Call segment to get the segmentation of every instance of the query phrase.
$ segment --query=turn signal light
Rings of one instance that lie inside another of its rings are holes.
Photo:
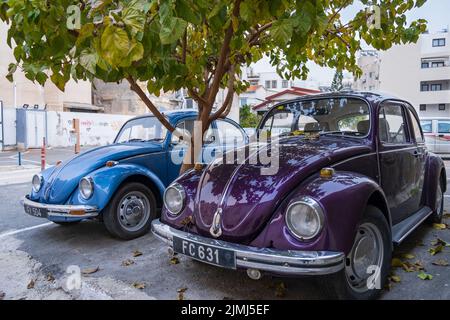
[[[329,179],[329,178],[333,177],[333,176],[335,172],[336,171],[332,168],[322,168],[320,172],[320,176],[321,178],[325,178]]]
[[[81,210],[70,210],[69,214],[71,215],[80,216],[85,214],[85,210],[79,209]]]
[[[116,161],[107,161],[106,163],[106,167],[112,167],[118,164],[118,162]]]

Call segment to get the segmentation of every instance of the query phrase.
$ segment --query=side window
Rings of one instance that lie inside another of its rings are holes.
[[[272,137],[278,136],[282,134],[291,132],[293,120],[293,114],[288,111],[276,111],[268,118],[266,120],[262,129],[265,130],[270,131]]]
[[[176,125],[176,129],[180,130],[180,131],[188,133],[192,136],[193,132],[194,120],[186,120],[181,122],[180,122]],[[172,134],[171,142],[172,144],[187,143],[187,142],[180,140],[180,138]]]
[[[382,143],[391,144],[403,144],[408,142],[406,131],[405,118],[403,112],[402,106],[395,104],[387,104],[380,109],[379,118],[379,138]]]
[[[450,132],[450,121],[443,121],[439,120],[438,123],[438,133],[445,134],[449,134]]]
[[[423,133],[432,133],[432,121],[430,120],[423,120],[420,122],[422,129]]]
[[[243,134],[241,130],[231,123],[226,121],[221,120],[217,120],[217,123],[216,121],[219,137],[222,144],[232,144],[235,142],[238,144],[244,143],[245,139]]]
[[[422,133],[420,125],[415,115],[409,110],[408,111],[412,123],[412,127],[415,137],[416,142],[418,143],[422,143],[424,142],[424,138]]]

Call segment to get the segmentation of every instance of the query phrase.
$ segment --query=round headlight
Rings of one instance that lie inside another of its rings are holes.
[[[43,177],[39,174],[37,174],[33,176],[32,181],[32,187],[34,192],[37,193],[39,192],[42,186],[43,182]]]
[[[175,215],[177,215],[183,210],[186,196],[184,188],[183,188],[180,184],[177,183],[173,184],[167,188],[164,194],[164,203],[166,207],[170,214]]]
[[[79,183],[79,188],[81,196],[86,200],[90,198],[92,195],[94,191],[94,188],[92,179],[89,177],[85,177],[81,179]]]
[[[321,230],[323,226],[323,212],[319,204],[314,200],[308,197],[304,197],[290,204],[286,213],[286,223],[289,230],[294,236],[301,240],[306,240],[314,238]]]

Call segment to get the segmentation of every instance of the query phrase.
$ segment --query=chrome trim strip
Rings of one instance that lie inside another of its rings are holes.
[[[81,205],[65,205],[45,204],[33,201],[24,196],[21,201],[22,205],[26,205],[39,208],[48,210],[48,217],[62,217],[81,218],[85,218],[94,217],[98,215],[98,208],[93,206]],[[84,210],[86,213],[83,215],[70,215],[70,211],[74,210]]]
[[[396,152],[403,151],[411,150],[419,148],[417,146],[413,146],[413,147],[402,148],[392,149],[394,150],[379,151],[379,154],[384,154]]]
[[[375,152],[371,152],[371,153],[360,155],[352,157],[349,158],[341,161],[330,166],[331,167],[333,168],[340,165],[350,161],[354,160],[368,156],[373,156],[378,154]]]
[[[409,235],[421,225],[433,212],[433,210],[429,210],[431,211],[426,215],[415,225],[411,228],[399,239],[397,243],[399,244]]]
[[[343,252],[320,251],[310,251],[280,250],[265,248],[259,248],[231,243],[225,241],[207,238],[172,228],[156,219],[152,223],[152,233],[160,240],[172,247],[174,236],[183,239],[197,243],[207,245],[212,247],[221,248],[234,251],[236,255],[236,268],[252,268],[274,273],[278,274],[295,275],[322,275],[335,273],[343,269],[344,265],[345,256]]]

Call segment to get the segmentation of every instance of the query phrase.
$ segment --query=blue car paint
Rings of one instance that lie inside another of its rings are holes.
[[[29,196],[31,200],[51,204],[63,204],[94,205],[101,211],[105,208],[115,192],[126,179],[132,176],[146,177],[157,192],[156,196],[162,197],[164,190],[178,175],[180,165],[170,163],[171,139],[170,131],[163,142],[145,142],[115,143],[111,145],[94,148],[76,156],[58,166],[51,167],[41,172],[44,182],[41,190],[36,194],[33,190]],[[92,197],[86,200],[81,197],[78,187],[79,180],[87,175],[94,180],[94,192]],[[196,119],[198,113],[194,111],[178,111],[165,114],[170,123],[174,126],[180,121]],[[56,218],[52,216],[51,221],[76,221],[81,219],[74,217]],[[105,167],[106,161],[119,161],[119,164],[113,167]],[[129,121],[150,116],[146,115],[130,119]],[[240,127],[235,122],[229,119],[224,120]],[[213,130],[217,126],[213,124]],[[217,143],[216,147],[220,147]]]

